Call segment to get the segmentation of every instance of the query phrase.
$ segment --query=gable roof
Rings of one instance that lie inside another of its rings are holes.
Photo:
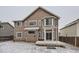
[[[76,20],[68,24],[64,27],[59,30],[61,30],[73,25],[78,23],[79,21],[79,19]]]
[[[52,13],[41,7],[39,7],[35,10],[22,21],[25,21],[27,19],[37,11],[40,9],[41,9],[46,12],[53,16],[55,16],[58,20],[60,17]]]
[[[18,20],[13,22],[18,22],[19,21],[23,22],[27,19],[37,11],[40,9],[41,9],[46,12],[53,16],[55,16],[58,20],[60,17],[53,13],[52,13],[41,7],[36,8],[35,10],[22,20]]]
[[[23,21],[25,21],[27,19],[37,11],[40,9],[41,9],[46,12],[53,16],[55,16],[58,20],[60,17],[52,13],[41,7],[39,7],[31,13],[26,17],[25,17]]]

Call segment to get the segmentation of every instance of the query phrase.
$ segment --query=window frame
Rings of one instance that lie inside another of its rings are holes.
[[[36,22],[32,21],[34,22],[30,22],[29,25],[32,26],[36,26]]]
[[[46,19],[45,24],[47,26],[51,26],[52,24],[52,19],[50,18],[46,18],[45,21]]]
[[[44,19],[44,26],[52,26],[53,24],[53,18],[47,17],[45,18]],[[45,22],[49,21],[48,24]]]
[[[27,34],[35,34],[35,31],[31,30],[27,32],[29,33]]]
[[[21,38],[22,38],[22,33],[23,32],[17,32],[16,33],[16,37]],[[18,37],[18,34],[20,33],[21,35],[21,37]]]
[[[42,37],[42,32],[40,30],[38,36],[41,37]]]
[[[32,20],[30,21],[29,21],[29,26],[37,26],[37,20]],[[32,23],[35,22],[34,25],[31,25],[30,23]]]
[[[4,30],[5,29],[3,25],[1,28],[1,30]]]
[[[52,31],[50,31],[46,30],[46,40],[47,40],[51,41],[52,39]]]
[[[15,22],[15,26],[17,27],[22,25],[22,22]]]

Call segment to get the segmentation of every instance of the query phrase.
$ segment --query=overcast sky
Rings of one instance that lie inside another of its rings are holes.
[[[12,24],[13,26],[13,21],[16,20],[23,20],[26,16],[27,18],[27,14],[28,15],[38,7],[34,7],[36,6],[32,7],[28,6],[29,7],[25,6],[24,7],[22,6],[15,6],[17,7],[13,6],[15,7],[11,6],[7,6],[9,7],[5,6],[5,7],[3,6],[1,7],[0,8],[0,21],[4,22],[8,22]],[[59,16],[60,16],[59,24],[59,28],[61,28],[65,26],[67,24],[79,18],[79,7],[77,6],[72,7],[74,6],[70,7],[72,6],[69,7],[68,5],[68,7],[64,6],[44,6],[46,7],[42,7],[49,11]]]

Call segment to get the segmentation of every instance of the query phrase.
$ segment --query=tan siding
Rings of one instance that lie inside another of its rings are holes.
[[[26,33],[26,37],[25,37],[27,42],[36,42],[38,39],[38,33],[37,32],[39,31],[35,31],[35,34],[29,34],[27,30]]]
[[[30,26],[29,23],[30,21],[35,20],[37,21],[37,26],[39,26],[41,30],[41,28],[42,24],[40,23],[43,21],[41,21],[44,17],[48,16],[52,16],[51,15],[40,9],[36,12],[26,20],[25,19],[24,26],[25,28],[29,26]],[[37,39],[38,35],[37,33],[36,37],[37,36],[34,40],[33,37],[25,36],[27,37],[26,41],[34,41],[32,42],[37,41],[38,37]],[[42,39],[42,38],[43,37],[39,38]],[[29,40],[29,38],[30,38],[30,39]]]
[[[14,34],[14,28],[12,27],[7,23],[4,23],[2,24],[3,28],[0,28],[0,36],[9,36]]]
[[[28,22],[29,24],[28,20],[37,20],[39,25],[41,25],[41,21],[44,17],[48,16],[52,16],[50,14],[46,13],[46,12],[41,10],[40,8],[37,12],[36,12],[26,20],[25,19],[24,25],[27,26],[28,26]]]
[[[77,24],[77,36],[79,36],[79,21]]]
[[[43,31],[43,28],[40,26],[42,26],[41,21],[42,19],[48,16],[53,16],[51,15],[50,14],[46,12],[41,9],[40,9],[37,11],[24,21],[21,26],[17,27],[15,27],[15,31],[14,36],[15,34],[15,40],[20,40],[33,41],[33,42],[37,41],[38,37],[38,32],[39,30],[35,32],[37,33],[33,34],[37,36],[35,38],[31,37],[33,36],[27,35],[28,31],[25,31],[24,28],[27,28],[29,26],[30,28],[29,23],[29,22],[33,20],[37,21],[37,26],[41,27],[40,28],[40,31]],[[16,32],[22,32],[23,33],[23,37],[21,38],[17,38],[16,36]],[[52,25],[51,28],[52,30]],[[41,36],[41,38],[42,38],[42,37]]]
[[[31,17],[27,18],[30,20],[36,20],[34,19],[39,20],[40,20],[44,18],[46,16],[52,16],[50,15],[44,11],[40,9],[36,12],[35,11],[35,15],[34,13]]]
[[[21,25],[20,26],[16,26],[15,24],[14,35],[14,40],[24,40],[22,41],[26,40],[24,38],[24,26],[22,22],[21,21]],[[22,32],[22,37],[20,38],[16,37],[16,33],[18,32]]]
[[[76,24],[71,26],[70,26],[61,30],[60,31],[60,36],[75,36],[76,34]]]

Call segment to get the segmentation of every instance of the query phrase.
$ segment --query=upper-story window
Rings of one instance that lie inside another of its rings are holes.
[[[16,26],[20,26],[21,24],[21,22],[16,22],[15,24]]]
[[[4,30],[4,26],[1,26],[1,30]]]
[[[47,26],[52,25],[52,20],[53,19],[49,18],[44,19],[46,20],[46,24]]]
[[[31,25],[35,26],[36,24],[36,22],[30,22],[30,26]]]
[[[29,20],[29,25],[32,26],[36,26],[37,24],[37,20],[31,20],[30,22]]]
[[[20,22],[19,22],[16,23],[18,27],[20,24]]]

